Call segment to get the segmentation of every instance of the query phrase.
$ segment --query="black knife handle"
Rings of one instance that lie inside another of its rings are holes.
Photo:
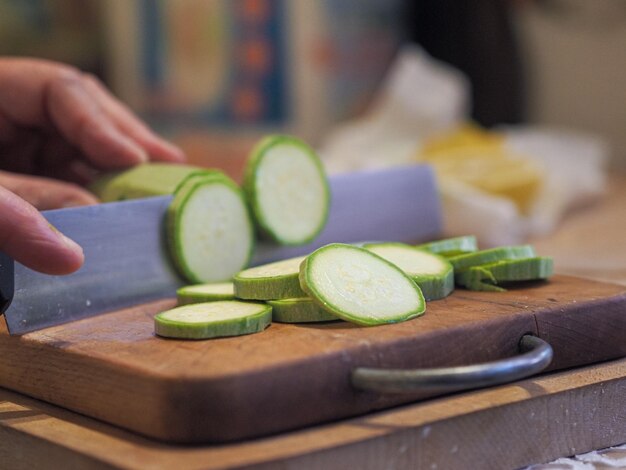
[[[4,313],[11,303],[14,295],[14,260],[4,253],[0,252],[0,314]]]

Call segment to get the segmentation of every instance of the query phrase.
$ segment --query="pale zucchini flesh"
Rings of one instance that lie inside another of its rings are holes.
[[[272,321],[283,323],[301,323],[320,322],[335,321],[340,319],[338,317],[321,308],[310,298],[293,298],[295,299],[272,300],[266,301],[272,308]]]
[[[254,247],[254,231],[242,191],[233,181],[221,174],[215,173],[199,179],[191,179],[177,190],[167,212],[167,227],[168,243],[176,265],[183,276],[193,283],[206,283],[227,281],[249,263]]]
[[[417,248],[429,251],[445,257],[451,257],[470,253],[478,251],[477,238],[471,234],[466,236],[462,236],[438,240],[422,244],[416,246]]]
[[[300,263],[306,258],[302,256],[250,268],[240,272],[233,277],[235,295],[237,298],[253,300],[271,300],[304,297],[306,296],[300,286],[299,277],[299,273]]]
[[[244,335],[263,331],[271,322],[271,307],[265,304],[236,301],[215,301],[217,302],[200,303],[181,306],[158,313],[154,318],[155,326],[155,332],[158,336],[183,339],[204,339]]]
[[[381,257],[365,249],[343,244],[329,244],[315,251],[304,260],[300,269],[300,283],[304,291],[322,308],[344,320],[366,326],[405,321],[423,314],[425,310],[425,301],[421,291],[414,281],[399,268]]]
[[[454,271],[451,263],[442,257],[430,252],[401,243],[377,243],[365,244],[363,247],[384,258],[397,266],[413,279],[420,288],[426,300],[437,300],[448,296],[454,289]]]
[[[527,258],[508,260],[503,260],[483,265],[475,266],[456,274],[456,283],[470,290],[500,292],[507,290],[501,284],[524,281],[544,280],[549,278],[553,273],[553,262],[552,258],[546,257],[535,257],[531,258]]]
[[[278,243],[288,245],[301,245],[312,241],[322,230],[327,220],[330,201],[330,194],[326,176],[319,158],[311,148],[295,137],[280,135],[265,137],[254,149],[246,167],[243,186],[249,201],[255,221],[262,235]]]
[[[198,284],[186,286],[177,289],[177,295],[178,305],[182,305],[223,300],[235,300],[234,289],[233,282],[224,282],[222,283],[212,283]]]

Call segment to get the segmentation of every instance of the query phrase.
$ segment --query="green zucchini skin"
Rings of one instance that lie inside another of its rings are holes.
[[[512,259],[531,258],[536,256],[534,248],[530,245],[521,245],[519,246],[509,246],[499,247],[478,251],[472,253],[451,257],[449,260],[455,269],[455,273],[459,273],[463,270],[472,267],[491,263],[503,260]]]
[[[418,276],[411,276],[411,277],[421,289],[424,296],[425,300],[430,301],[439,300],[448,296],[453,292],[455,287],[454,270],[450,269],[444,276],[435,278],[436,277]]]
[[[465,235],[467,236],[462,236],[438,240],[427,243],[416,245],[416,248],[422,249],[439,255],[448,258],[478,251],[477,238],[472,235]]]
[[[426,302],[419,286],[397,266],[383,258],[368,250],[351,245],[337,243],[333,243],[322,247],[316,250],[311,254],[305,258],[300,267],[300,284],[304,292],[318,305],[323,309],[343,320],[364,326],[374,326],[383,324],[396,323],[415,318],[424,314],[426,307]],[[407,312],[403,312],[393,317],[381,318],[369,318],[354,312],[346,312],[339,307],[330,299],[321,292],[316,285],[315,278],[312,269],[316,257],[325,251],[333,250],[336,248],[341,248],[351,250],[357,250],[370,256],[375,258],[380,262],[386,265],[403,277],[414,290],[417,295],[418,301],[414,309]]]
[[[275,274],[256,276],[250,276],[251,271],[263,267],[252,268],[241,272],[233,276],[234,291],[237,298],[249,300],[272,300],[289,299],[307,297],[301,288],[299,280],[299,271],[290,267],[287,271],[279,274]],[[285,260],[278,263],[291,263],[296,262],[299,266],[299,261],[302,257]],[[271,266],[277,263],[270,263],[264,266]]]
[[[227,300],[235,300],[234,287],[230,293],[218,292],[211,292],[210,287],[215,284],[211,283],[209,284],[205,284],[186,286],[177,289],[177,300],[179,306],[198,303]],[[204,286],[208,288],[204,291],[200,290]],[[232,287],[232,283],[226,283]]]
[[[261,238],[273,241],[279,244],[289,246],[297,246],[306,244],[311,242],[318,236],[325,226],[328,219],[331,195],[327,178],[322,163],[314,150],[301,140],[293,136],[287,135],[271,135],[262,139],[253,149],[246,165],[242,186],[249,204],[257,232]],[[314,163],[321,181],[323,182],[323,203],[325,207],[322,219],[315,230],[305,237],[298,240],[288,240],[280,233],[275,230],[267,220],[261,207],[258,194],[265,189],[259,187],[257,179],[259,167],[268,151],[275,146],[284,144],[295,146],[307,154],[310,160]]]
[[[217,172],[210,172],[203,176],[194,176],[189,178],[185,184],[179,185],[173,199],[166,212],[166,236],[168,247],[175,265],[180,274],[191,283],[198,284],[210,282],[217,282],[230,280],[234,272],[226,276],[222,279],[204,279],[200,277],[190,269],[185,260],[183,243],[179,234],[179,229],[185,206],[194,192],[205,185],[215,184],[224,185],[234,193],[240,202],[246,214],[246,222],[249,244],[244,262],[235,271],[241,270],[249,264],[254,252],[256,242],[253,225],[243,191],[234,181],[222,173]]]
[[[259,308],[256,313],[242,317],[229,319],[218,321],[209,321],[201,323],[189,323],[173,320],[166,318],[167,314],[172,311],[177,309],[202,306],[204,304],[195,304],[179,307],[163,312],[158,313],[154,318],[155,326],[155,332],[158,336],[170,338],[183,339],[193,339],[198,340],[225,337],[239,336],[261,332],[271,324],[272,312],[271,306],[262,304],[254,304]],[[220,302],[213,302],[207,303],[213,306],[228,304],[251,304],[246,302],[234,301],[224,301]]]
[[[303,323],[320,322],[335,321],[340,320],[336,316],[322,309],[309,298],[291,298],[293,299],[273,300],[266,301],[272,308],[272,321],[283,323]]]
[[[223,176],[227,178],[225,174],[219,170],[202,168],[195,168],[182,178],[175,187],[173,193],[177,193],[179,189],[185,186],[190,186],[192,181],[198,181],[208,176]]]
[[[525,258],[509,260],[502,260],[487,264],[471,267],[455,275],[456,283],[470,290],[498,292],[503,292],[507,290],[497,284],[512,282],[542,280],[548,279],[553,273],[553,259],[549,257],[533,257],[531,258]]]
[[[455,286],[454,273],[454,269],[451,263],[445,258],[435,253],[402,243],[394,242],[384,242],[382,243],[366,243],[362,247],[369,250],[393,263],[396,260],[385,257],[384,253],[376,250],[384,249],[388,247],[406,251],[408,257],[413,252],[422,253],[441,266],[441,271],[437,273],[420,273],[420,266],[413,266],[409,267],[403,263],[395,262],[421,289],[426,301],[438,300],[446,297],[452,293]]]
[[[248,300],[276,300],[302,297],[306,296],[305,292],[301,289],[297,273],[289,275],[281,276],[265,279],[243,279],[236,276],[233,278],[235,287],[235,294],[236,298]]]

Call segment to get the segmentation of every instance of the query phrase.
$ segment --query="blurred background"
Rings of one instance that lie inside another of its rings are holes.
[[[183,147],[193,164],[226,168],[235,178],[254,141],[270,132],[292,132],[318,148],[330,172],[404,164],[423,161],[433,164],[441,184],[448,234],[473,231],[490,244],[521,240],[525,235],[549,232],[564,212],[603,194],[607,169],[626,170],[626,0],[67,0],[0,0],[0,54],[42,57],[69,63],[95,74],[157,130]]]

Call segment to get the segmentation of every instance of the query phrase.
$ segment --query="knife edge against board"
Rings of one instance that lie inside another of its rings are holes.
[[[9,334],[17,335],[151,301],[174,296],[177,288],[185,284],[173,266],[166,244],[164,225],[164,216],[172,199],[171,195],[74,208],[46,211],[42,213],[50,223],[82,246],[85,254],[85,263],[77,272],[61,277],[34,272],[0,252],[0,293]],[[299,247],[283,246],[262,242],[258,243],[251,265],[256,265],[309,253],[319,247],[332,242],[350,243],[368,240],[411,242],[431,239],[440,235],[442,223],[440,204],[433,172],[426,164],[391,169],[340,174],[330,177],[331,203],[328,221],[324,230],[312,243]]]

